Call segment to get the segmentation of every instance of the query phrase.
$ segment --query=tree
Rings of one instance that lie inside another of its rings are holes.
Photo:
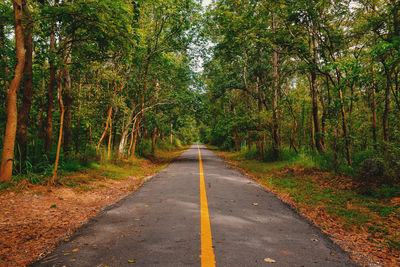
[[[18,117],[17,102],[17,93],[22,77],[24,68],[26,51],[24,45],[24,29],[22,24],[23,20],[23,8],[21,0],[14,0],[13,3],[15,27],[15,41],[17,64],[14,71],[14,75],[7,92],[7,119],[1,164],[0,173],[0,181],[10,181],[12,174],[14,159],[14,151],[16,134]]]

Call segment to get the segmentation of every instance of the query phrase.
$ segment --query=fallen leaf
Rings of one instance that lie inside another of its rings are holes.
[[[64,253],[65,256],[69,255],[71,253]]]
[[[264,261],[270,263],[274,263],[277,262],[273,259],[269,258],[265,258]]]
[[[281,250],[281,253],[287,255],[293,254],[292,253],[292,252],[285,250]]]
[[[132,260],[128,260],[128,263],[135,263],[137,261],[134,259]]]
[[[260,205],[256,202],[252,203],[252,205],[256,206]]]
[[[76,252],[80,249],[77,248],[75,249],[73,249],[72,252]]]

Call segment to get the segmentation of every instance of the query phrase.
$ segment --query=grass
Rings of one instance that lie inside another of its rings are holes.
[[[292,157],[287,160],[272,162],[266,162],[247,157],[249,152],[245,151],[239,152],[223,152],[217,150],[217,153],[226,160],[252,177],[260,183],[280,196],[284,201],[288,202],[294,206],[309,219],[329,233],[335,231],[334,227],[343,229],[349,233],[349,237],[367,230],[369,239],[374,241],[376,246],[385,247],[394,253],[400,253],[400,185],[384,185],[380,187],[371,187],[369,194],[365,195],[360,192],[356,183],[349,177],[342,176],[327,172],[318,171],[314,162],[305,157]],[[321,214],[326,214],[331,221],[325,220]],[[216,150],[214,146],[210,148]]]

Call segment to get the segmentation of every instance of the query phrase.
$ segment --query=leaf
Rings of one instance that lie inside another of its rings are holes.
[[[133,260],[128,260],[128,263],[135,263],[136,261],[136,259],[131,259]]]
[[[256,202],[252,203],[252,205],[256,206],[260,205]]]
[[[270,263],[274,263],[277,262],[273,259],[269,258],[265,258],[264,261]]]
[[[75,249],[73,249],[72,252],[76,252],[80,249],[77,248]]]
[[[51,208],[56,208],[57,207],[56,204],[54,204],[49,207]]]

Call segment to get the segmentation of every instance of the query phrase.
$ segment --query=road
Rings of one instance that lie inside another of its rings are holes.
[[[204,146],[195,144],[181,155],[175,162],[160,172],[138,190],[107,209],[84,226],[67,242],[62,243],[54,252],[32,266],[202,266],[278,266],[356,266],[343,251],[316,228],[310,224],[272,194],[266,191],[256,183],[230,167],[215,154]]]

